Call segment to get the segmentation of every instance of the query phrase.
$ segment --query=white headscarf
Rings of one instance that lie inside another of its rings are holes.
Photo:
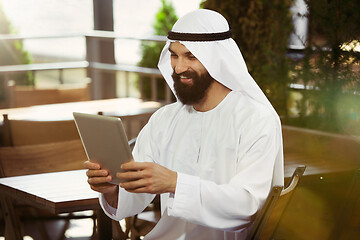
[[[240,51],[236,43],[231,37],[227,39],[218,41],[178,41],[186,47],[202,64],[207,70],[212,77],[225,86],[234,91],[240,91],[249,96],[253,99],[267,105],[272,108],[272,106],[262,91],[248,72],[246,64]],[[187,14],[178,20],[173,26],[172,31],[182,33],[214,33],[225,32],[229,30],[229,26],[227,20],[220,14],[214,11],[205,9],[199,9]],[[173,72],[170,61],[170,53],[168,50],[170,43],[175,40],[169,40],[166,44],[162,51],[158,65],[159,69],[170,87],[174,93],[173,80],[171,76]]]
[[[256,101],[268,106],[274,113],[278,117],[277,113],[262,91],[249,73],[246,64],[240,51],[235,41],[231,38],[214,41],[194,41],[168,40],[160,56],[158,67],[172,91],[175,94],[173,83],[171,61],[170,53],[168,49],[171,42],[177,41],[184,45],[202,64],[213,78],[233,91],[239,91]],[[179,33],[193,33],[197,34],[222,33],[226,32],[230,30],[227,20],[220,14],[214,11],[205,9],[200,9],[189,13],[180,18],[173,26],[172,32]],[[283,168],[282,148],[275,165],[275,172]],[[275,174],[273,183],[282,185],[283,181],[283,175]],[[279,119],[279,126],[281,131],[281,125]]]

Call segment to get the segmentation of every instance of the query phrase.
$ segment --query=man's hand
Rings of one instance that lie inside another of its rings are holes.
[[[124,188],[126,191],[134,193],[144,193],[159,194],[168,192],[175,193],[176,184],[177,178],[177,173],[166,168],[160,165],[155,163],[145,162],[136,162],[132,161],[121,165],[121,169],[125,172],[119,172],[115,175],[119,178],[127,181],[122,183],[121,182],[120,187]]]
[[[112,179],[107,170],[101,169],[100,165],[92,162],[86,161],[83,165],[84,169],[85,168],[89,170],[86,172],[88,178],[88,182],[92,190],[96,191],[100,193],[103,193],[106,200],[109,204],[115,208],[117,208],[118,192],[118,185],[111,184],[109,183]]]

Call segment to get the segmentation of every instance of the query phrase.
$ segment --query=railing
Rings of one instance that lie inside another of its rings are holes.
[[[159,100],[157,89],[157,80],[163,78],[160,72],[157,68],[150,68],[127,65],[103,63],[91,61],[82,61],[72,61],[64,62],[46,63],[28,64],[16,65],[0,66],[0,74],[4,75],[5,80],[4,84],[7,85],[10,80],[10,74],[31,71],[35,78],[36,73],[40,71],[55,70],[59,71],[59,85],[64,83],[63,71],[66,69],[79,69],[94,70],[98,72],[125,72],[125,95],[129,97],[130,87],[129,73],[135,73],[141,76],[149,76],[150,78],[151,100],[155,101]],[[24,40],[33,39],[69,38],[85,37],[87,46],[93,39],[100,39],[103,41],[113,41],[116,39],[135,40],[142,41],[153,41],[166,42],[166,36],[151,36],[144,38],[129,37],[120,35],[113,32],[99,31],[94,31],[88,34],[50,35],[52,36],[33,36],[11,35],[0,35],[0,41]],[[170,88],[166,87],[165,92],[165,102],[168,103],[172,101],[172,93]],[[142,99],[144,98],[143,93],[143,82],[142,78],[139,78],[139,91]],[[91,54],[89,48],[87,48],[87,56]]]
[[[64,69],[76,69],[85,68],[89,67],[89,63],[86,61],[75,61],[73,62],[64,62],[48,63],[28,64],[16,65],[0,66],[0,74],[3,74],[5,78],[5,82],[8,82],[10,79],[10,74],[13,73],[26,72],[31,71],[34,77],[35,77],[37,71],[55,70],[59,70],[60,74],[59,75],[59,83],[62,84],[64,83],[63,77],[63,73],[62,75]]]
[[[125,96],[128,98],[130,90],[129,91],[130,86],[129,73],[135,73],[141,76],[150,76],[150,84],[151,94],[150,99],[157,102],[159,99],[156,85],[158,80],[163,78],[160,72],[157,68],[150,68],[127,65],[117,64],[102,63],[94,61],[85,61],[73,61],[50,63],[44,63],[30,64],[16,65],[0,66],[0,74],[5,75],[5,81],[3,84],[7,85],[8,81],[11,80],[9,76],[13,73],[26,72],[31,71],[34,77],[38,71],[55,70],[59,71],[59,75],[58,79],[60,84],[64,83],[63,71],[67,69],[81,69],[109,72],[125,72]],[[142,38],[140,37],[133,37],[120,35],[113,32],[105,31],[93,31],[86,34],[49,35],[47,36],[28,36],[8,34],[6,35],[0,35],[0,41],[28,40],[31,39],[46,39],[69,38],[73,38],[84,37],[86,40],[86,45],[89,46],[92,40],[102,39],[100,41],[113,41],[116,39],[128,40],[147,41],[166,42],[166,36],[150,36]],[[165,94],[165,103],[168,103],[172,101],[172,93],[169,87],[166,85]],[[289,88],[296,90],[304,90],[305,86],[301,84],[290,84]],[[143,92],[143,83],[142,78],[139,78],[139,86],[140,98],[144,99]],[[288,52],[302,53],[302,49],[288,49]],[[90,54],[91,48],[86,48],[87,49],[86,56],[92,55]],[[307,90],[312,90],[312,87],[306,87]]]
[[[126,80],[126,96],[130,95],[129,94],[129,73],[136,73],[139,75],[150,76],[151,101],[159,101],[157,89],[157,83],[158,79],[163,79],[163,78],[159,70],[155,68],[150,68],[134,66],[129,65],[109,64],[95,62],[91,62],[89,68],[92,69],[107,71],[120,71],[126,73],[125,82]],[[172,98],[172,93],[169,87],[166,84],[165,93],[165,103],[170,103]],[[143,81],[141,77],[140,79],[139,86],[139,90],[141,94],[140,98],[142,99],[146,98],[142,95],[143,93]]]

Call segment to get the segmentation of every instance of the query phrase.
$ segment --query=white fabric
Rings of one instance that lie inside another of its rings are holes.
[[[244,239],[249,218],[257,211],[268,195],[271,185],[275,160],[281,145],[281,133],[276,123],[278,119],[273,115],[271,110],[264,105],[257,102],[242,93],[233,91],[215,108],[207,112],[197,112],[191,107],[185,106],[178,102],[162,108],[153,115],[149,122],[139,135],[133,153],[135,161],[146,161],[158,163],[170,169],[178,172],[177,186],[174,197],[167,194],[161,194],[162,219],[145,239],[217,239]],[[138,212],[147,206],[153,196],[146,194],[130,194],[120,188],[119,199],[119,207],[116,211],[109,208],[104,200],[100,199],[102,205],[109,217],[119,220]],[[275,173],[282,175],[282,171]]]

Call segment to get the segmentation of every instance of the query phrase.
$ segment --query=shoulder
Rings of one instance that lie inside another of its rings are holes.
[[[184,108],[184,105],[178,102],[176,102],[164,106],[159,109],[152,115],[150,120],[153,121],[165,120],[172,116],[176,115],[176,114]]]
[[[181,102],[176,102],[164,106],[157,110],[150,118],[148,123],[153,129],[160,130],[168,125],[173,123],[178,118],[186,112],[187,107],[180,103]]]
[[[228,105],[232,107],[234,109],[234,113],[239,114],[243,114],[249,116],[265,117],[267,116],[276,115],[272,108],[272,107],[269,106],[254,100],[247,95],[241,92],[232,92],[229,100],[230,100]]]
[[[159,141],[154,141],[160,139],[171,125],[171,123],[176,115],[177,112],[181,111],[182,105],[176,102],[176,103],[169,104],[162,107],[153,113],[148,122],[140,132],[138,136],[137,145],[141,145],[141,143],[145,143],[148,145],[152,143]]]
[[[248,127],[254,126],[259,124],[272,125],[279,123],[279,118],[275,111],[274,111],[272,107],[259,102],[240,92],[234,92],[231,97],[232,104],[229,105],[233,107],[234,117],[241,126]]]

